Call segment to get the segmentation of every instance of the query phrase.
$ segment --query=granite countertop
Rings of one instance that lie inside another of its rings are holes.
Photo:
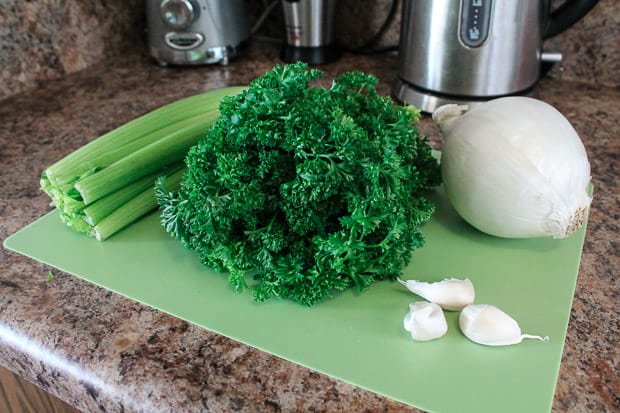
[[[325,376],[198,327],[17,254],[0,249],[0,363],[81,410],[88,411],[416,411],[394,401]],[[0,236],[2,240],[50,210],[48,199],[38,190],[39,175],[44,167],[97,136],[172,100],[218,87],[246,83],[279,62],[276,47],[256,44],[242,57],[225,66],[161,69],[139,50],[44,85],[35,90],[0,101],[0,185],[4,193],[0,201]],[[587,412],[620,411],[619,290],[618,286],[620,205],[617,168],[620,155],[620,90],[551,79],[544,79],[532,93],[555,106],[571,121],[585,143],[590,158],[595,192],[554,402],[554,412]],[[374,57],[345,55],[341,60],[323,67],[327,80],[348,69],[373,73],[380,79],[379,92],[388,94],[397,69],[397,57],[388,55]],[[420,128],[436,149],[441,147],[439,133],[428,117],[424,117]],[[55,272],[54,282],[45,282],[49,270]]]

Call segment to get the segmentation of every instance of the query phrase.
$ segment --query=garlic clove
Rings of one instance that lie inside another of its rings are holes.
[[[434,303],[420,301],[409,304],[410,310],[405,317],[403,323],[405,329],[411,333],[411,337],[417,341],[429,341],[441,337],[446,334],[448,328],[445,316],[440,306]]]
[[[526,338],[538,339],[542,341],[548,341],[549,337],[543,337],[526,334],[522,334],[521,329],[516,321],[506,313],[494,306],[486,304],[477,304],[464,307],[459,317],[459,326],[464,335],[470,340],[479,344],[491,346],[501,346],[517,344]]]
[[[472,283],[468,278],[462,279],[451,278],[440,281],[431,283],[412,280],[403,281],[399,279],[398,281],[407,287],[410,291],[431,302],[440,305],[443,309],[451,311],[457,311],[468,305],[473,303],[475,298],[475,291]]]

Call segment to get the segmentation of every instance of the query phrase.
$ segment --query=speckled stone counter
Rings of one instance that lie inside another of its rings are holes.
[[[50,0],[25,1],[21,0],[1,0],[0,5],[0,99],[35,88],[39,83],[60,78],[84,69],[93,64],[125,54],[134,46],[144,44],[146,35],[145,0],[116,0],[74,1]],[[562,62],[553,67],[553,77],[615,87],[620,84],[620,57],[617,44],[620,37],[620,3],[616,0],[600,0],[598,4],[581,20],[568,30],[546,41],[543,46],[546,51],[563,53]],[[401,25],[401,9],[403,2],[396,0],[338,0],[336,31],[337,40],[345,47],[357,48],[367,43],[386,21],[394,3],[397,9],[392,22],[387,27],[376,46],[393,46],[398,44]],[[281,10],[278,6],[268,17],[257,34],[280,38],[284,37],[284,24]],[[244,0],[249,20],[254,25],[262,13],[267,0]],[[567,0],[552,0],[553,9]]]
[[[83,411],[127,412],[236,411],[250,412],[285,411],[401,412],[414,410],[388,399],[325,376],[195,326],[14,253],[0,249],[0,363]],[[163,104],[188,95],[231,84],[245,84],[278,62],[278,49],[256,43],[246,55],[227,66],[161,69],[139,50],[122,58],[109,59],[30,92],[0,101],[0,232],[1,240],[49,211],[48,200],[38,189],[39,175],[44,167],[97,136]],[[590,156],[595,193],[554,403],[554,412],[620,412],[620,337],[618,271],[620,267],[620,191],[618,187],[618,162],[620,155],[620,90],[545,78],[533,93],[555,106],[568,117],[582,137]],[[346,70],[364,70],[380,77],[379,91],[387,95],[398,64],[395,56],[366,57],[346,55],[340,61],[324,67],[326,80]],[[423,119],[421,129],[436,149],[442,147],[438,131],[428,118]],[[55,272],[53,280],[45,281],[49,270]]]

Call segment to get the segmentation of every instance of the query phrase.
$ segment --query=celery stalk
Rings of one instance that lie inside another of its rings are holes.
[[[75,168],[79,169],[84,162],[107,151],[114,150],[120,146],[139,138],[147,134],[161,129],[185,119],[198,115],[205,112],[205,106],[209,109],[218,105],[220,100],[226,96],[234,95],[247,88],[240,86],[218,89],[186,98],[170,103],[137,118],[107,133],[78,149],[45,169],[44,174],[49,181],[55,183],[64,183],[74,177],[82,174],[74,172]]]
[[[242,92],[247,87],[226,87],[190,97],[165,105],[105,134],[46,168],[41,176],[41,189],[50,196],[52,204],[59,210],[62,221],[72,229],[103,240],[155,208],[154,182],[158,176],[168,176],[172,186],[176,180],[180,182],[184,165],[183,160],[190,148],[206,135],[208,129],[219,116],[219,106],[222,99]]]
[[[86,161],[78,168],[74,168],[73,172],[82,175],[64,179],[66,183],[60,183],[49,180],[46,174],[41,175],[41,189],[52,198],[52,204],[64,210],[67,215],[71,215],[75,212],[83,209],[85,205],[82,196],[74,186],[78,181],[101,172],[103,169],[133,153],[163,138],[169,136],[190,126],[197,127],[201,125],[206,129],[212,122],[213,113],[218,109],[205,104],[202,108],[208,112],[181,121],[145,135],[140,138],[125,144],[114,150],[106,151]],[[76,202],[72,202],[69,198],[73,198]]]
[[[117,161],[130,154],[172,133],[176,130],[200,121],[204,114],[183,120],[159,130],[152,132],[137,139],[127,143],[113,150],[107,151],[86,161],[78,168],[73,169],[73,174],[82,174],[64,178],[65,183],[51,182],[45,173],[41,178],[41,189],[52,198],[52,204],[62,209],[69,209],[66,213],[70,214],[85,208],[80,193],[74,190],[74,185],[78,180],[98,172]],[[74,202],[67,199],[70,198],[73,193]]]
[[[93,227],[90,235],[101,241],[105,240],[127,226],[151,211],[157,208],[157,204],[153,184],[148,188],[115,210]],[[186,169],[184,168],[167,176],[166,184],[172,190],[177,190],[181,182],[182,176]]]
[[[185,167],[182,161],[170,167],[146,176],[134,182],[129,185],[110,194],[83,208],[80,212],[84,219],[89,225],[93,226],[97,224],[114,211],[147,189],[152,188],[156,179],[160,176],[167,176]]]
[[[196,123],[177,130],[163,138],[132,153],[100,171],[80,180],[73,185],[79,193],[83,201],[87,205],[120,188],[167,165],[181,161],[185,156],[190,148],[205,136],[207,128],[212,125],[219,116],[219,112],[214,110],[203,117]]]
[[[80,173],[82,169],[86,173],[92,170],[100,170],[106,167],[136,151],[170,134],[179,129],[199,122],[205,116],[202,112],[201,114],[185,119],[158,130],[153,131],[134,140],[128,142],[114,149],[102,153],[82,163],[79,168],[74,169],[74,173]],[[206,113],[217,110],[217,105],[209,105],[202,106]],[[75,176],[75,178],[66,178],[66,180],[72,183],[86,176]]]

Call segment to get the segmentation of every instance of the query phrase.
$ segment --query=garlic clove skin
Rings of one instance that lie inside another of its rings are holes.
[[[444,105],[433,112],[433,118],[440,128],[444,139],[441,158],[441,174],[446,195],[460,216],[475,228],[490,235],[511,238],[548,237],[561,238],[568,236],[584,224],[591,199],[588,193],[590,181],[590,166],[585,148],[577,133],[567,119],[551,105],[536,99],[520,96],[514,96],[495,99],[476,106]]]
[[[405,329],[411,333],[411,337],[417,341],[430,341],[441,337],[446,334],[448,328],[446,319],[440,306],[433,303],[422,301],[409,304],[410,310],[405,317],[403,323]]]
[[[404,281],[399,279],[398,281],[405,286],[412,292],[428,301],[438,304],[442,308],[449,311],[457,311],[468,305],[473,303],[475,298],[475,291],[472,283],[468,278],[462,279],[450,278],[440,281],[431,283],[413,280],[408,280]]]
[[[548,337],[543,337],[526,334],[522,334],[521,329],[516,321],[506,313],[494,306],[486,304],[467,305],[461,312],[459,319],[459,325],[462,332],[467,338],[476,343],[489,346],[506,346],[520,343],[525,338],[537,339],[543,341],[548,341]]]

